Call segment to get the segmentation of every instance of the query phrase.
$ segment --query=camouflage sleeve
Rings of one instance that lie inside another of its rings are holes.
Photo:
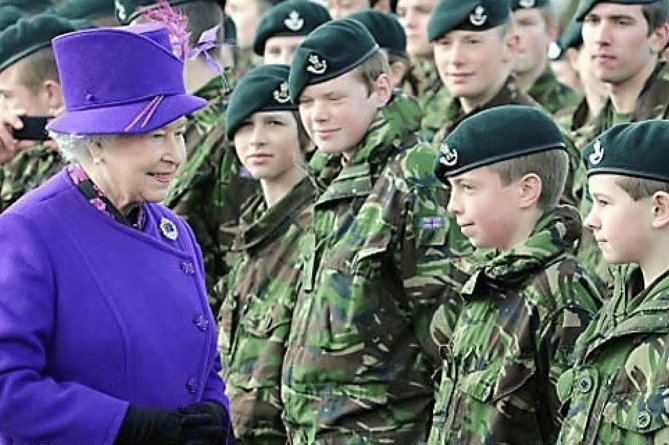
[[[452,330],[460,305],[459,289],[466,278],[453,265],[451,256],[461,252],[453,252],[450,239],[453,221],[446,211],[448,192],[445,186],[435,178],[431,171],[427,174],[413,176],[413,201],[409,210],[406,232],[402,238],[401,254],[397,261],[404,274],[403,281],[417,337],[425,349],[435,361],[439,362],[439,346],[430,334],[430,324],[435,311],[439,305],[440,311],[449,326],[445,330]],[[407,163],[414,166],[434,165],[435,151],[426,144],[417,149],[407,158]]]

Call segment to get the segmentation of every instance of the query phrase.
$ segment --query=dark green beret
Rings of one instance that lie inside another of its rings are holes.
[[[436,6],[430,17],[428,24],[428,37],[430,41],[435,41],[451,30],[460,30],[483,31],[497,26],[505,22],[509,19],[511,11],[508,0],[441,0]]]
[[[258,26],[253,44],[254,52],[259,55],[263,55],[266,41],[271,37],[278,36],[305,36],[321,24],[332,19],[326,7],[311,0],[289,0],[277,4],[271,8],[265,13]]]
[[[27,13],[20,9],[13,6],[0,6],[0,32],[9,26],[15,23],[21,18],[27,15]]]
[[[53,6],[53,2],[50,0],[0,0],[0,7],[10,6],[14,6],[28,13],[33,14],[37,14],[41,13],[45,11],[49,8]]]
[[[343,18],[338,20],[329,21],[321,25],[309,34],[296,50],[291,67],[289,81],[291,100],[296,103],[299,96],[306,86],[323,82],[337,77],[354,69],[378,51],[379,46],[365,26],[355,19]]]
[[[49,9],[47,12],[71,19],[88,18],[105,15],[114,15],[115,11],[114,0],[69,0]]]
[[[568,48],[577,48],[581,46],[583,42],[582,35],[582,23],[572,19],[563,32],[556,41],[554,47],[549,48],[549,58],[552,60],[558,60],[563,58]]]
[[[14,24],[3,30],[0,34],[0,72],[19,60],[42,48],[50,46],[52,39],[59,35],[81,29],[94,27],[94,24],[86,20],[72,20],[49,14],[42,14],[33,16],[27,16],[20,19]]]
[[[598,3],[605,1],[606,3],[627,4],[650,4],[655,3],[659,0],[580,0],[579,6],[576,13],[575,17],[577,21],[582,22],[584,19],[586,14]]]
[[[269,64],[260,66],[249,71],[242,76],[236,84],[228,104],[226,120],[226,134],[230,140],[244,121],[253,114],[260,111],[292,111],[297,110],[297,106],[291,103],[288,88],[288,79],[290,70],[289,65]]]
[[[505,105],[486,109],[463,120],[442,142],[435,166],[435,174],[445,184],[448,177],[455,176],[470,170],[513,158],[555,148],[566,149],[566,144],[561,130],[548,114],[536,107],[520,105]]]
[[[138,16],[141,14],[141,8],[144,7],[153,6],[158,4],[158,0],[114,0],[116,18],[119,24],[123,25],[127,25]],[[168,0],[169,6],[178,6],[200,0]],[[208,0],[212,2],[218,3],[216,0]]]
[[[545,6],[550,5],[550,0],[511,0],[511,8],[513,12],[519,9],[540,8]]]
[[[223,19],[223,27],[222,25],[224,35],[222,41],[227,44],[236,45],[237,39],[236,31],[236,27],[233,20],[226,14],[224,14]]]
[[[385,13],[375,9],[366,9],[348,15],[347,17],[360,21],[370,32],[380,47],[392,54],[403,56],[406,54],[406,33],[404,28],[394,14]]]
[[[616,174],[669,182],[669,157],[667,147],[669,139],[669,121],[663,120],[649,120],[632,123],[617,124],[603,133],[583,149],[582,156],[586,166],[587,176],[595,174]]]

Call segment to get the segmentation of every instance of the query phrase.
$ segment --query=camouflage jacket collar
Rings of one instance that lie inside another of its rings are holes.
[[[448,125],[447,132],[448,133],[459,124],[462,120],[483,110],[497,106],[510,104],[537,105],[537,103],[528,95],[520,91],[515,76],[510,75],[496,95],[485,104],[467,113],[463,109],[459,98],[453,98],[446,111]]]
[[[416,139],[415,134],[420,127],[422,112],[416,101],[408,96],[402,91],[396,89],[390,102],[381,109],[370,125],[369,129],[352,157],[346,166],[342,166],[342,154],[316,154],[310,162],[310,167],[317,175],[319,183],[326,187],[336,177],[354,177],[362,174],[373,174],[379,165],[384,165],[389,156],[415,143]]]
[[[311,179],[307,177],[301,181],[282,199],[269,210],[263,196],[256,196],[249,201],[242,215],[238,235],[231,249],[237,251],[247,250],[260,244],[265,240],[274,240],[286,226],[286,222],[297,215],[299,209],[315,198],[315,188]]]
[[[640,94],[635,108],[630,117],[630,121],[635,122],[639,121],[665,117],[666,110],[669,106],[669,65],[661,61],[646,82]],[[596,134],[599,134],[607,129],[613,127],[615,112],[611,99],[609,98],[600,112],[593,122]]]
[[[462,292],[463,296],[473,295],[477,282],[483,281],[494,287],[505,287],[523,282],[539,271],[556,258],[564,253],[573,251],[576,243],[580,240],[581,232],[581,219],[576,209],[570,206],[561,206],[551,211],[547,212],[539,220],[529,238],[519,245],[506,250],[481,249],[473,254],[472,261],[479,265],[472,277],[464,286]]]
[[[669,319],[666,315],[669,310],[669,269],[665,272],[646,288],[643,287],[643,278],[640,268],[635,265],[618,268],[616,276],[617,281],[613,297],[607,301],[592,329],[595,338],[588,336],[587,341],[579,341],[576,346],[588,356],[610,341],[626,336],[634,335],[641,338],[646,334],[669,333]]]

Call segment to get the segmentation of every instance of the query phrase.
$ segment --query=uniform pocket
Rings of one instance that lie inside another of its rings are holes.
[[[619,429],[635,433],[642,434],[656,433],[659,430],[669,427],[669,388],[661,388],[654,391],[646,393],[640,393],[620,394],[611,396],[604,407],[603,416],[605,420]]]

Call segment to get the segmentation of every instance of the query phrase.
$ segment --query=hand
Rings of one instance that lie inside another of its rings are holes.
[[[139,408],[130,406],[127,411],[114,444],[115,445],[151,445],[155,444],[168,445],[181,445],[181,424],[183,417],[177,410],[166,409],[162,408]]]
[[[184,407],[178,410],[183,417],[182,422],[182,438],[185,445],[233,445],[234,441],[232,435],[230,418],[226,409],[218,403],[214,402],[205,402]]]
[[[15,129],[19,129],[23,128],[23,123],[19,117],[26,114],[24,110],[16,110],[8,109],[4,107],[0,107],[0,165],[12,159],[15,154],[20,150],[28,148],[35,144],[31,141],[21,141],[14,139],[12,131]]]

